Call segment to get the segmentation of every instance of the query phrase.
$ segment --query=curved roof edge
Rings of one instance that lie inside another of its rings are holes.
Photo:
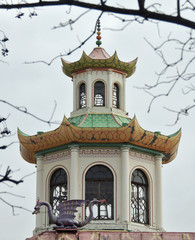
[[[20,143],[20,149],[22,157],[29,163],[36,163],[35,154],[41,151],[71,144],[71,143],[98,144],[107,143],[111,144],[113,143],[124,144],[129,144],[137,146],[142,148],[156,151],[161,153],[164,155],[163,160],[163,164],[167,163],[171,161],[176,157],[179,143],[181,136],[181,130],[177,131],[174,135],[167,136],[154,132],[147,131],[140,127],[135,116],[130,123],[124,126],[118,127],[109,127],[111,128],[103,127],[87,127],[83,128],[81,127],[75,126],[69,122],[65,116],[60,126],[56,129],[52,131],[38,134],[33,136],[29,136],[25,134],[18,130],[18,136]]]
[[[61,59],[63,67],[62,65],[62,67],[64,74],[70,77],[72,77],[72,74],[78,72],[82,70],[89,69],[96,69],[100,68],[104,69],[109,68],[113,69],[118,70],[127,74],[127,77],[130,77],[135,71],[135,66],[137,62],[137,58],[132,61],[128,62],[126,62],[120,61],[117,55],[116,50],[115,52],[111,57],[107,58],[99,58],[101,59],[95,58],[97,59],[89,57],[83,50],[83,53],[81,57],[78,61],[70,63],[62,58]]]

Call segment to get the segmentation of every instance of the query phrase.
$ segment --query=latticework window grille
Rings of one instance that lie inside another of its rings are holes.
[[[95,83],[94,88],[94,106],[105,106],[105,86],[103,82],[99,81]]]
[[[62,169],[57,169],[53,174],[50,181],[50,203],[52,207],[53,211],[54,214],[57,215],[59,214],[56,208],[61,201],[66,200],[67,200],[67,176],[66,172]]]
[[[149,213],[148,204],[148,183],[147,178],[143,171],[136,169],[133,173],[131,179],[131,221],[134,222],[145,224],[148,224],[149,222],[149,216],[148,211]]]
[[[79,104],[80,108],[82,108],[86,107],[86,92],[85,85],[83,82],[80,86],[79,91],[80,89],[80,93],[79,97],[80,95],[80,100]]]
[[[101,165],[97,165],[92,167],[91,167],[86,174],[86,188],[85,199],[90,201],[94,199],[103,199],[107,200],[102,205],[98,204],[94,205],[93,208],[93,219],[96,220],[110,220],[114,218],[114,213],[113,198],[114,194],[113,183],[113,175],[109,168],[105,166]],[[89,208],[87,205],[86,210],[86,219],[89,215]]]

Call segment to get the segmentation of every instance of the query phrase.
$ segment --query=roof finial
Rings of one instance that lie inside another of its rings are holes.
[[[100,25],[101,27],[100,23],[100,19],[98,19],[97,24],[97,35],[96,40],[97,38],[96,44],[99,48],[102,43],[100,40],[101,38],[100,34],[101,35],[100,29],[101,31]]]

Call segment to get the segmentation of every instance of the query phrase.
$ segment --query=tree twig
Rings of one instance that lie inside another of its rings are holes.
[[[183,17],[174,16],[167,14],[150,11],[145,8],[144,7],[137,10],[135,9],[131,9],[116,7],[105,4],[107,2],[101,2],[100,4],[96,4],[82,1],[70,0],[62,0],[58,1],[42,1],[27,3],[26,2],[15,4],[8,4],[6,1],[5,4],[0,4],[0,9],[13,9],[32,8],[36,7],[53,6],[61,6],[59,5],[75,6],[83,8],[92,9],[97,10],[103,12],[114,13],[126,15],[138,16],[142,17],[146,19],[150,19],[162,21],[181,25],[190,28],[195,29],[195,22],[194,22],[189,19],[181,18]]]
[[[53,110],[51,116],[49,120],[45,120],[29,112],[27,108],[23,106],[16,106],[4,100],[0,99],[0,103],[1,102],[8,105],[17,110],[28,115],[29,115],[34,118],[42,122],[46,123],[50,125],[51,124],[58,124],[55,122],[51,121],[54,115],[56,109],[57,103],[55,102]]]
[[[60,57],[68,56],[70,55],[77,50],[83,46],[96,32],[97,24],[98,19],[100,19],[103,13],[103,11],[98,17],[93,31],[90,35],[75,48],[71,50],[70,50],[66,53],[65,54],[61,54],[55,57],[49,62],[47,62],[42,60],[27,62],[23,62],[26,64],[44,63],[45,64],[49,66],[57,59]]]
[[[21,209],[29,212],[33,212],[32,211],[28,209],[21,206],[14,205],[8,202],[1,197],[0,196],[0,200],[6,204],[11,207],[13,216],[15,216],[19,214],[15,214],[15,209]]]

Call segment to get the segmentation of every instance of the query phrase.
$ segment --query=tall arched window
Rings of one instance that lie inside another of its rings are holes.
[[[114,82],[113,89],[113,107],[118,108],[119,108],[119,88],[117,84],[115,83]]]
[[[113,199],[114,195],[113,180],[113,175],[110,169],[107,167],[103,165],[96,165],[92,167],[87,171],[85,179],[86,183],[85,194],[85,199],[90,201],[94,199],[95,198],[101,200],[99,199],[103,199],[107,200],[102,205],[98,204],[93,206],[93,214],[94,220],[110,220],[114,218],[114,212]],[[86,219],[89,215],[89,209],[90,208],[86,207]]]
[[[94,106],[105,106],[105,86],[103,82],[99,81],[97,81],[94,86]]]
[[[79,107],[82,108],[86,107],[86,92],[85,83],[83,83],[80,85],[79,92]]]
[[[62,169],[60,168],[61,169],[57,169],[52,175],[50,182],[50,203],[52,207],[54,215],[58,215],[57,207],[60,202],[64,200],[67,200],[67,176],[66,172]]]
[[[146,176],[142,170],[137,169],[132,173],[131,182],[131,221],[134,222],[145,224],[149,224],[149,218],[148,199],[148,181]]]

